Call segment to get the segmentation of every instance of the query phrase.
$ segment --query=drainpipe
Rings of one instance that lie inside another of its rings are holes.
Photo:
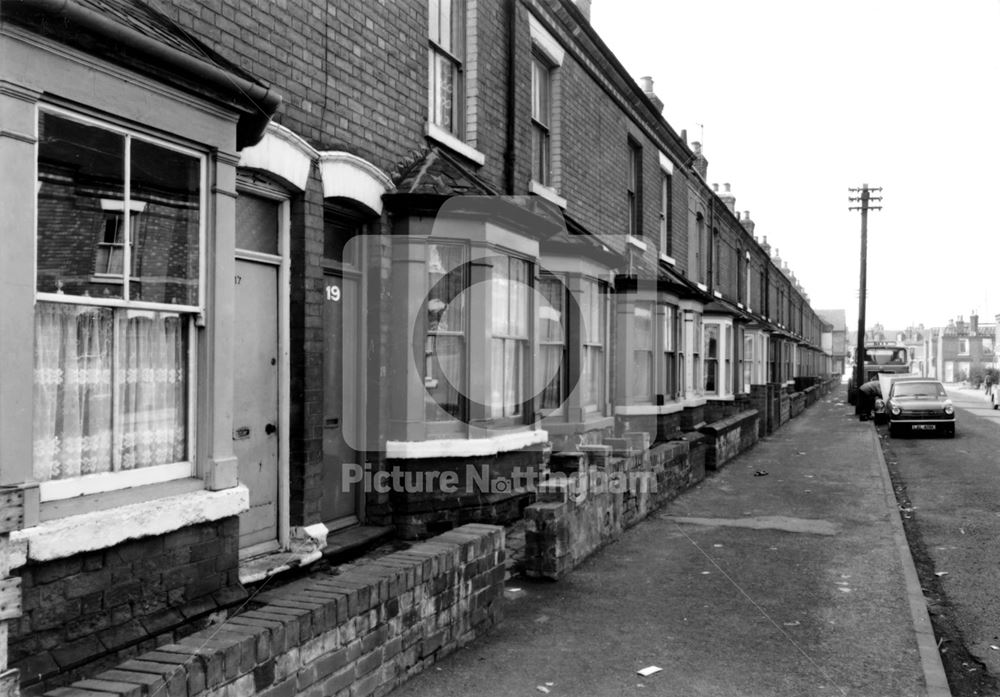
[[[517,0],[507,0],[506,6],[507,14],[507,66],[506,145],[504,165],[505,169],[505,190],[508,195],[515,195],[516,165],[516,156],[515,145],[516,129],[515,125],[516,111],[516,30]]]
[[[149,59],[229,93],[237,91],[243,94],[251,107],[251,111],[240,115],[237,126],[237,149],[251,146],[259,142],[270,119],[281,103],[281,96],[271,89],[162,43],[138,30],[118,23],[101,13],[70,0],[22,0],[21,7],[47,15],[59,15],[69,26],[79,26],[118,43],[127,49],[133,50]]]

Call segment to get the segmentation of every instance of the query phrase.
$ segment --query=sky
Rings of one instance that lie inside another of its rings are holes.
[[[880,323],[887,329],[945,326],[948,320],[978,312],[981,322],[993,322],[1000,309],[1000,129],[1000,0],[811,0],[592,0],[591,24],[633,77],[651,76],[670,126],[703,143],[710,183],[729,183],[739,211],[749,210],[759,239],[764,235],[793,271],[816,309],[845,309],[850,330],[858,328],[861,213],[849,210],[850,187],[882,187],[882,209],[868,214],[866,326]]]

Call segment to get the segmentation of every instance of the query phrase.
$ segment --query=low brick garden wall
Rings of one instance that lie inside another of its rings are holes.
[[[579,453],[579,469],[539,486],[538,501],[525,509],[526,523],[524,573],[530,577],[556,579],[563,577],[590,555],[704,477],[704,456],[691,458],[692,450],[699,454],[703,438],[697,435],[690,439],[668,442],[644,450],[634,447],[633,439],[614,439],[622,449],[613,452],[610,446],[589,446],[587,453]]]
[[[176,642],[157,647],[91,678],[46,693],[47,697],[100,694],[136,697],[155,694],[162,697],[223,697],[266,696],[365,697],[386,692],[482,634],[499,621],[503,594],[505,545],[504,528],[490,525],[470,524],[336,575],[316,574],[254,597],[249,609]]]
[[[758,412],[754,410],[747,410],[724,419],[712,423],[698,430],[706,436],[706,454],[705,469],[710,470],[717,470],[740,453],[752,447],[758,440]]]

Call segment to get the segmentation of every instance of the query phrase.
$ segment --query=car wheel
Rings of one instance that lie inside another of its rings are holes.
[[[947,428],[945,432],[945,436],[949,438],[954,438],[956,433],[954,424],[953,426],[952,424],[951,426]]]
[[[890,437],[899,437],[900,433],[899,428],[894,424],[890,423],[888,431]]]

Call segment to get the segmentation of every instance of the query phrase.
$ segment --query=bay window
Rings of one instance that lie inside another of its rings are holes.
[[[42,485],[42,499],[61,498],[191,475],[193,471],[193,411],[194,325],[201,313],[206,161],[203,154],[116,126],[48,107],[39,111],[36,261],[36,300],[34,318],[34,476]]]

